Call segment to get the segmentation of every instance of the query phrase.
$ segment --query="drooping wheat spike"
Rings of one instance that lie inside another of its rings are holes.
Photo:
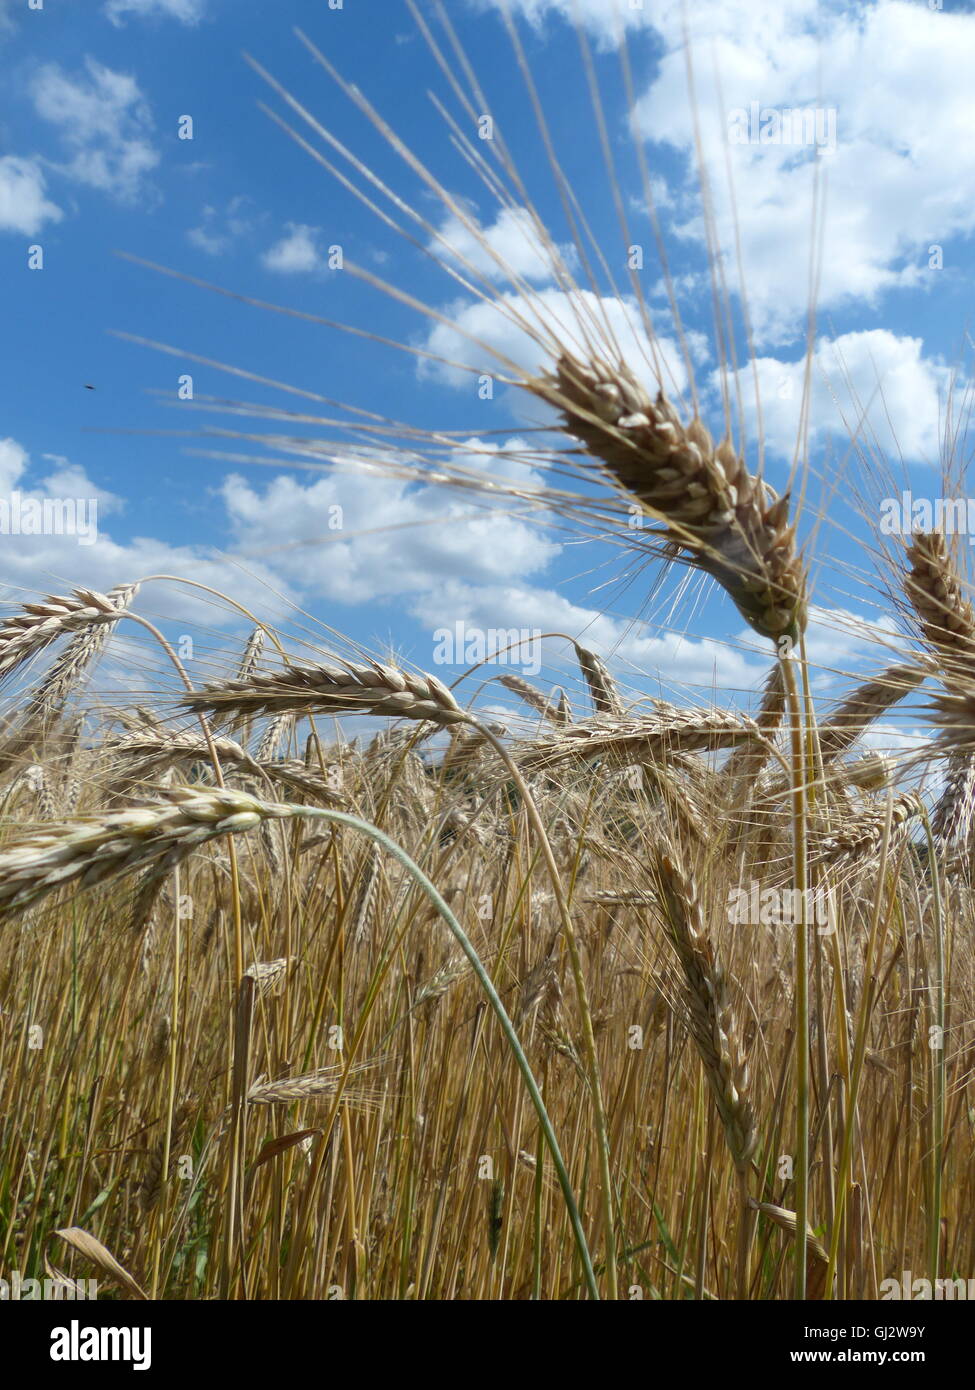
[[[176,731],[135,731],[102,746],[105,756],[121,765],[123,782],[131,783],[157,777],[165,770],[182,763],[207,762],[211,745],[197,730]],[[329,804],[337,804],[340,798],[321,778],[308,771],[303,763],[291,760],[267,761],[251,756],[234,740],[223,737],[212,737],[212,747],[222,764],[231,765],[254,777],[272,781]]]
[[[203,737],[199,729],[172,731],[160,726],[159,731],[140,729],[103,743],[100,750],[105,759],[122,765],[127,780],[140,781],[180,762],[206,761],[210,754],[210,745]],[[214,736],[212,740],[213,750],[221,761],[242,766],[246,771],[259,772],[259,765],[240,745],[230,738]]]
[[[822,1299],[825,1293],[829,1258],[827,1250],[812,1228],[807,1226],[806,1245],[807,1287],[807,1299],[812,1300]],[[749,1198],[749,1205],[769,1219],[773,1224],[795,1237],[798,1227],[796,1214],[791,1210]]]
[[[0,682],[6,681],[17,668],[61,636],[115,621],[136,591],[136,586],[127,585],[111,591],[113,596],[82,588],[74,590],[70,596],[48,596],[43,602],[25,604],[20,612],[5,619],[0,625]],[[75,660],[80,660],[80,653],[76,653]]]
[[[965,596],[962,584],[944,536],[939,532],[915,533],[907,549],[907,558],[910,568],[904,579],[905,592],[914,610],[922,636],[945,667],[947,676],[975,676],[975,609]]]
[[[263,802],[241,791],[197,786],[170,788],[158,803],[145,807],[55,824],[4,845],[0,851],[0,913],[21,910],[64,884],[86,889],[166,859],[170,866],[199,846],[216,837],[250,829],[267,819],[289,818],[295,809],[285,804]]]
[[[321,1098],[334,1095],[343,1071],[342,1067],[323,1068],[298,1076],[277,1081],[254,1083],[247,1092],[247,1101],[253,1105],[269,1105]]]
[[[101,652],[111,634],[113,625],[107,621],[91,621],[84,625],[67,646],[32,697],[24,716],[24,726],[48,719],[61,708],[67,696]],[[114,587],[98,599],[105,598],[120,614],[128,608],[139,591],[139,584],[123,584]]]
[[[749,1094],[749,1076],[736,1018],[724,972],[714,943],[708,934],[694,880],[682,870],[673,852],[665,846],[655,856],[655,869],[665,927],[678,955],[686,985],[686,1000],[691,1030],[726,1137],[728,1147],[738,1172],[744,1173],[758,1142],[758,1131]]]
[[[566,722],[558,704],[553,704],[552,700],[528,681],[514,674],[505,674],[500,679],[500,683],[515,694],[519,695],[524,702],[549,722],[557,725]]]
[[[285,712],[365,713],[428,721],[443,725],[464,722],[468,717],[445,686],[434,675],[414,675],[382,662],[359,665],[286,666],[280,673],[253,675],[247,679],[212,683],[183,698],[182,705],[195,713],[278,714]]]
[[[680,708],[659,702],[654,714],[620,719],[599,718],[579,723],[519,746],[516,751],[523,766],[529,770],[546,768],[570,759],[587,760],[599,757],[631,758],[665,758],[669,752],[684,753],[730,746],[754,737],[757,731],[754,722],[745,716],[715,708]]]
[[[564,429],[604,466],[611,479],[663,526],[663,536],[724,588],[748,623],[764,637],[797,636],[805,626],[807,604],[805,574],[796,546],[794,526],[789,522],[789,497],[778,498],[764,480],[753,475],[727,439],[716,446],[699,417],[686,426],[661,391],[654,401],[627,366],[594,360],[585,363],[564,352],[552,371],[528,382],[529,389],[559,411]]]
[[[829,834],[822,837],[811,857],[811,863],[835,864],[853,860],[869,860],[879,848],[883,840],[887,814],[885,804],[880,804],[841,825]],[[907,792],[894,797],[889,818],[891,833],[902,828],[912,819],[924,813],[924,802],[917,792]]]
[[[588,687],[594,712],[620,718],[625,714],[625,707],[618,690],[605,664],[599,656],[576,642],[574,644],[576,656]]]
[[[818,731],[823,764],[827,764],[851,747],[875,721],[919,686],[925,678],[926,671],[914,665],[902,664],[889,667],[878,676],[858,686],[838,706]]]

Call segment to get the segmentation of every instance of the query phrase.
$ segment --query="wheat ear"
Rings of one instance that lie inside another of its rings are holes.
[[[340,665],[301,666],[289,665],[278,673],[253,674],[246,679],[212,683],[181,699],[182,706],[196,713],[255,715],[265,713],[275,715],[286,712],[357,712],[429,721],[443,725],[465,722],[468,718],[447,688],[432,675],[414,675],[382,662],[359,665],[344,662]]]
[[[639,758],[664,758],[670,753],[685,753],[728,746],[757,737],[756,724],[745,716],[715,708],[681,708],[660,703],[652,715],[617,719],[605,717],[578,723],[520,746],[517,755],[523,766],[529,769],[546,768],[569,759],[588,760],[598,757]]]
[[[923,682],[926,672],[915,665],[903,664],[889,667],[878,676],[858,686],[833,712],[818,732],[823,763],[828,763],[850,748],[875,721]]]
[[[678,956],[686,983],[686,996],[691,1032],[705,1070],[711,1094],[723,1125],[729,1150],[738,1172],[744,1174],[759,1139],[753,1109],[748,1095],[749,1083],[748,1070],[723,968],[705,926],[694,880],[684,872],[669,847],[657,853],[656,865],[659,896],[667,930]]]
[[[943,535],[938,532],[914,534],[906,552],[910,569],[904,580],[904,588],[914,610],[922,636],[947,667],[948,674],[960,672],[970,675],[975,671],[975,610],[964,594],[962,584]]]
[[[59,823],[8,843],[0,851],[0,911],[20,911],[65,883],[87,888],[167,858],[170,865],[209,840],[225,834],[247,830],[270,818],[286,818],[295,814],[292,806],[263,802],[240,791],[203,787],[176,787],[165,792],[165,800],[147,807]]]
[[[63,635],[117,620],[121,611],[136,591],[136,586],[121,586],[109,595],[83,588],[75,589],[70,596],[48,596],[43,602],[25,604],[20,612],[10,616],[0,623],[0,681],[6,680],[23,663]]]
[[[748,623],[765,637],[798,636],[805,625],[807,604],[805,574],[797,552],[787,497],[778,498],[762,478],[753,476],[728,439],[715,446],[704,423],[696,417],[686,426],[661,391],[655,401],[622,361],[613,366],[593,358],[587,364],[564,352],[552,371],[527,383],[532,391],[559,411],[564,429],[604,466],[611,478],[652,517],[663,524],[666,541],[722,585]]]
[[[589,690],[593,708],[597,715],[606,715],[619,718],[625,714],[625,707],[616,685],[602,659],[595,653],[575,642],[574,646],[577,659]]]

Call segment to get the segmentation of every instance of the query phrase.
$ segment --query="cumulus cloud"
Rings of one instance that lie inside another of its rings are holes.
[[[922,339],[873,328],[818,341],[814,350],[811,375],[810,441],[820,444],[828,434],[845,440],[857,432],[862,445],[892,459],[937,463],[946,402],[955,373],[939,361],[924,356]],[[773,452],[789,458],[796,447],[806,366],[803,356],[791,362],[764,355],[755,361],[762,404],[762,422],[766,445]],[[756,416],[752,365],[739,372],[746,415],[754,435]],[[716,390],[717,375],[711,381]]]
[[[676,345],[667,338],[657,338],[652,346],[636,303],[628,297],[599,297],[587,289],[569,295],[550,286],[539,290],[532,298],[513,294],[501,295],[497,303],[456,303],[443,312],[447,322],[437,324],[427,336],[426,349],[444,361],[421,363],[421,375],[433,375],[453,386],[470,386],[470,371],[487,373],[511,371],[504,359],[531,375],[551,366],[555,352],[565,348],[584,359],[588,356],[584,338],[586,331],[599,342],[610,336],[633,371],[654,393],[662,381],[670,395],[681,393],[688,383],[685,368]]]
[[[309,485],[285,474],[260,487],[235,474],[225,480],[221,492],[236,545],[242,554],[268,559],[289,581],[312,596],[348,604],[387,600],[439,587],[458,574],[472,584],[498,582],[503,576],[526,576],[546,568],[561,548],[536,526],[515,516],[510,508],[478,507],[475,499],[438,487],[420,485],[352,469],[326,472]],[[515,456],[525,446],[514,439],[503,449],[476,441],[454,455],[453,465],[483,477],[517,479],[522,486],[539,481]]]
[[[550,14],[580,20],[602,44],[614,43],[621,26],[651,30],[661,50],[656,73],[640,98],[633,119],[642,139],[670,146],[685,157],[688,185],[695,183],[694,140],[698,129],[712,176],[713,204],[723,247],[733,250],[736,224],[741,241],[751,315],[759,342],[775,346],[798,335],[807,306],[809,261],[813,246],[813,146],[728,141],[736,113],[818,108],[835,114],[835,150],[822,152],[819,165],[825,175],[824,256],[818,299],[823,307],[876,301],[884,292],[926,284],[937,271],[929,270],[929,248],[975,230],[975,154],[969,141],[971,74],[975,60],[975,14],[966,12],[932,14],[928,7],[897,0],[850,8],[823,7],[810,0],[704,0],[688,8],[675,0],[631,10],[628,0],[515,0],[515,7],[536,25]],[[687,90],[684,23],[697,56],[697,126]],[[704,226],[698,217],[675,225],[687,238],[701,240]],[[733,206],[724,169],[729,153],[735,194]]]
[[[58,167],[62,172],[82,183],[128,203],[145,193],[146,176],[159,163],[159,155],[149,139],[153,124],[151,112],[134,76],[111,69],[88,57],[83,72],[70,75],[57,63],[43,65],[36,74],[31,88],[35,108],[41,117],[56,126],[71,159]]]
[[[46,223],[60,221],[63,215],[60,209],[45,196],[45,179],[37,160],[9,155],[0,158],[0,230],[16,232],[29,236],[37,234]]]
[[[27,450],[16,439],[0,438],[0,524],[5,528],[0,540],[0,585],[17,594],[49,585],[59,590],[80,585],[103,590],[154,573],[173,573],[209,584],[268,614],[281,614],[285,608],[275,594],[284,591],[285,602],[291,592],[280,575],[258,561],[219,557],[203,547],[171,544],[152,537],[136,537],[124,542],[115,540],[103,524],[103,518],[122,512],[125,500],[95,484],[81,467],[58,455],[44,455],[40,466],[33,463]],[[210,625],[238,625],[239,615],[229,610],[222,612],[185,587],[173,586],[165,605],[167,617],[206,622]],[[32,506],[38,516],[45,501],[71,504],[67,512],[61,504],[49,510],[49,516],[74,519],[60,534],[30,529],[11,534],[11,518],[24,518]]]
[[[318,245],[319,229],[304,224],[286,223],[286,234],[271,246],[262,256],[262,262],[267,269],[275,272],[288,274],[312,272],[321,268],[323,261]]]
[[[646,627],[573,601],[554,589],[515,583],[473,586],[458,579],[419,596],[411,607],[412,615],[430,632],[430,655],[417,651],[418,663],[432,659],[438,629],[452,629],[457,622],[482,631],[515,629],[539,632],[564,632],[601,654],[619,677],[638,688],[646,686],[645,676],[663,681],[665,686],[696,687],[703,692],[749,689],[761,679],[763,659],[726,642],[661,630],[648,634]],[[553,639],[546,647],[546,660],[560,666],[567,656],[564,645]],[[578,668],[570,657],[571,679],[578,680]]]
[[[431,240],[430,246],[439,255],[447,254],[458,262],[458,268],[465,274],[475,272],[491,280],[508,280],[513,276],[537,285],[553,281],[553,251],[569,269],[577,260],[572,246],[549,247],[526,208],[501,208],[492,224],[482,227],[472,214],[467,224],[455,215],[448,216],[439,228],[437,237]]]

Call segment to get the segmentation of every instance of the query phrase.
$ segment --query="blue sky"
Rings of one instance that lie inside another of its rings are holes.
[[[465,300],[443,270],[375,218],[257,107],[288,108],[242,58],[244,49],[463,253],[464,231],[368,124],[291,31],[299,24],[349,82],[357,84],[556,313],[558,296],[517,216],[501,211],[451,144],[428,87],[466,121],[401,0],[274,0],[43,0],[0,0],[0,56],[7,78],[0,116],[0,238],[6,346],[0,444],[0,494],[99,498],[99,540],[87,547],[66,536],[0,536],[0,581],[15,602],[28,590],[86,583],[101,588],[163,570],[213,582],[265,613],[280,611],[277,593],[371,648],[387,644],[426,667],[442,624],[566,630],[601,651],[633,684],[753,686],[767,661],[723,599],[647,602],[651,573],[595,539],[585,544],[505,510],[488,513],[446,490],[382,477],[246,464],[191,454],[191,448],[273,456],[267,447],[188,437],[210,425],[266,429],[178,403],[177,378],[191,371],[196,394],[302,409],[297,398],[188,360],[192,353],[422,427],[499,445],[501,457],[463,456],[490,476],[525,476],[504,454],[537,417],[511,389],[479,400],[475,378],[330,328],[258,310],[116,258],[118,249],[225,287],[474,363],[457,327],[471,327],[520,362],[529,349],[506,321]],[[827,181],[810,443],[814,503],[825,479],[836,486],[820,543],[849,564],[863,563],[842,529],[878,540],[854,513],[852,480],[836,474],[855,400],[872,403],[864,436],[918,494],[937,496],[939,433],[952,374],[964,392],[975,197],[971,73],[975,68],[975,14],[900,2],[854,6],[704,1],[690,13],[699,126],[713,181],[715,222],[734,282],[735,227],[741,243],[763,402],[769,479],[787,477],[801,401],[813,201],[812,149],[728,141],[729,113],[811,106],[832,112],[834,140],[819,160]],[[643,139],[701,396],[712,410],[718,399],[710,292],[692,153],[695,134],[679,5],[606,0],[511,0],[562,165],[607,262],[620,274],[624,253],[569,14],[580,14],[601,83],[609,139],[634,240],[647,249],[641,280],[665,344],[674,342],[632,145]],[[448,11],[540,215],[560,246],[570,235],[495,3],[450,0]],[[821,577],[818,601],[855,616],[825,618],[814,641],[825,664],[852,665],[865,655],[857,620],[875,617],[867,591]],[[439,326],[328,262],[329,247],[443,312]],[[613,45],[618,19],[626,23],[638,102],[628,116]],[[167,356],[111,335],[115,329],[179,349]],[[176,624],[202,615],[175,592],[168,599]],[[231,647],[241,624],[206,612]],[[754,426],[752,375],[742,372],[747,421]],[[44,269],[28,270],[29,247],[41,247]],[[179,118],[189,115],[194,138],[178,139]]]

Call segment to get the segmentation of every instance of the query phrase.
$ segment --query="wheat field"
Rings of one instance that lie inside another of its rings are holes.
[[[502,258],[474,214],[412,149],[403,162],[427,198],[462,225],[468,250],[441,241],[425,198],[404,201],[260,65],[281,137],[302,141],[322,173],[428,251],[449,284],[526,336],[541,370],[474,342],[495,377],[536,412],[518,461],[541,483],[472,466],[476,443],[457,461],[460,432],[386,418],[379,381],[371,410],[226,402],[225,448],[439,484],[461,498],[566,529],[581,546],[610,543],[630,584],[671,584],[685,629],[716,608],[736,650],[744,626],[764,678],[738,699],[625,669],[577,632],[546,635],[544,665],[530,678],[493,652],[449,670],[355,644],[304,613],[270,617],[189,579],[181,586],[232,619],[238,637],[200,625],[206,670],[183,659],[163,611],[180,577],[120,574],[109,593],[83,587],[9,606],[0,628],[6,721],[0,746],[0,1268],[60,1282],[97,1278],[104,1298],[314,1300],[878,1300],[890,1280],[966,1281],[975,1271],[975,917],[969,892],[975,771],[975,614],[959,539],[936,529],[876,538],[853,560],[836,561],[828,536],[836,500],[813,501],[824,475],[801,442],[777,489],[730,387],[716,410],[694,383],[675,294],[663,336],[623,253],[633,237],[621,198],[619,246],[595,247],[554,152],[550,175],[564,195],[574,249],[538,215],[519,174],[517,142],[475,138],[487,105],[441,6],[408,6],[446,73],[441,138],[479,178],[494,209],[516,211],[560,292],[559,306]],[[830,669],[810,651],[823,585],[854,585],[873,600],[869,670]],[[848,480],[868,525],[889,479],[873,451],[851,449]],[[399,284],[347,261],[345,271],[427,324],[444,317]],[[397,134],[308,36],[300,39],[382,140]],[[948,498],[964,490],[963,449],[946,440],[940,486]],[[509,18],[512,69],[534,90],[519,26]],[[99,675],[123,650],[135,692]],[[890,736],[900,718],[923,732],[912,744]],[[719,354],[729,382],[737,371],[727,340]],[[355,330],[383,337],[377,312]],[[731,303],[715,258],[715,296]],[[599,127],[599,84],[586,94]]]

